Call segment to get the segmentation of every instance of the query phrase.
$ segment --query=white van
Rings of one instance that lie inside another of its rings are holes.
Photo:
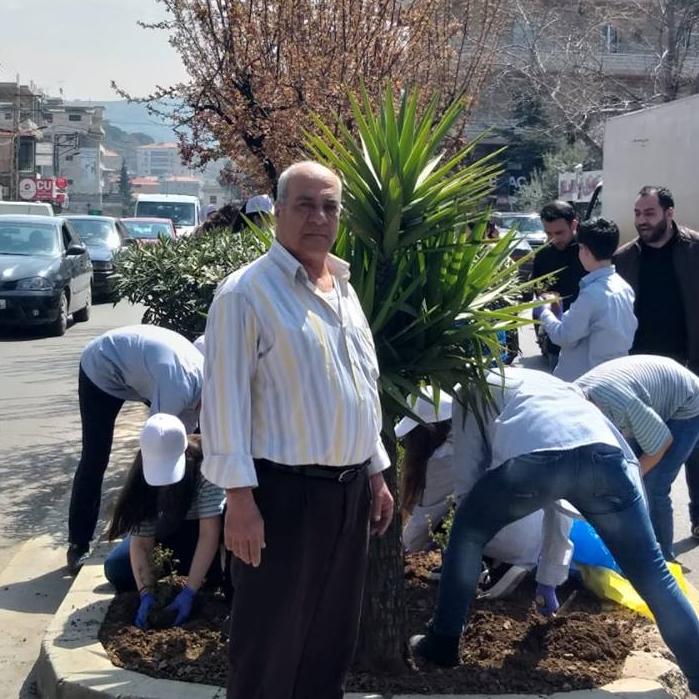
[[[178,236],[189,235],[198,227],[201,222],[200,202],[197,196],[173,194],[137,194],[136,199],[134,217],[163,218],[169,219],[173,222]]]
[[[54,212],[50,203],[46,202],[34,202],[8,201],[0,200],[0,214],[10,214],[15,215],[19,214],[26,215],[32,215],[53,216]]]

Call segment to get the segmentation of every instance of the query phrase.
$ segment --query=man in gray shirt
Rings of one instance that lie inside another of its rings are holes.
[[[69,514],[69,547],[67,553],[67,564],[72,574],[77,573],[89,549],[99,514],[103,476],[109,461],[116,419],[124,401],[137,401],[149,405],[150,414],[167,413],[180,417],[189,433],[196,427],[203,379],[203,355],[192,343],[176,332],[152,325],[135,325],[112,330],[92,340],[84,349],[81,357],[79,376],[79,397],[82,428],[82,454],[74,477]]]
[[[655,536],[639,483],[638,465],[620,434],[596,407],[586,400],[579,389],[545,373],[524,369],[511,369],[493,379],[493,405],[486,406],[481,430],[477,420],[454,413],[455,464],[463,463],[463,468],[483,466],[486,471],[457,509],[444,559],[436,609],[428,635],[412,637],[410,644],[415,653],[440,665],[458,665],[458,646],[465,619],[479,579],[483,546],[504,526],[541,508],[548,509],[559,499],[568,500],[593,525],[633,585],[652,610],[661,633],[688,679],[690,692],[699,693],[699,620],[667,568]],[[550,613],[556,609],[555,587],[541,584],[537,588],[538,605]],[[542,557],[552,557],[545,539]],[[560,528],[553,527],[554,536]]]

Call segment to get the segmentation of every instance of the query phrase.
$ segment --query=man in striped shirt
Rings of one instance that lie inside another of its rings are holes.
[[[649,500],[651,520],[663,553],[668,560],[673,559],[673,519],[670,493],[672,484],[681,467],[699,442],[699,378],[674,360],[656,355],[634,355],[605,362],[582,376],[575,382],[592,402],[607,416],[626,437],[632,439],[640,454],[639,459]]]
[[[392,519],[393,501],[381,473],[390,463],[381,440],[381,408],[377,391],[378,367],[371,331],[349,279],[349,265],[329,254],[336,237],[341,203],[341,183],[334,173],[315,162],[294,164],[280,176],[275,210],[276,238],[267,254],[227,278],[218,289],[209,312],[205,344],[206,357],[201,424],[204,456],[202,474],[227,492],[225,543],[233,553],[233,598],[228,699],[316,697],[339,699],[356,640],[366,564],[368,532],[383,534]]]

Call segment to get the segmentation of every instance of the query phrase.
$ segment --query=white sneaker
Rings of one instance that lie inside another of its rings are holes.
[[[530,571],[532,569],[522,566],[512,565],[508,571],[490,588],[478,595],[479,599],[496,599],[504,597],[513,592]]]

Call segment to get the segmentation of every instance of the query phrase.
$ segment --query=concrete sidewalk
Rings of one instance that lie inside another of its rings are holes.
[[[0,696],[4,699],[38,697],[33,670],[45,632],[74,581],[65,568],[65,552],[67,544],[67,517],[70,493],[55,503],[49,512],[43,534],[16,547],[9,562],[0,574]],[[138,433],[147,413],[145,407],[135,404],[127,404],[118,419],[111,462],[106,475],[103,491],[101,518],[97,531],[103,531],[113,498],[120,486],[125,472],[138,448]]]

